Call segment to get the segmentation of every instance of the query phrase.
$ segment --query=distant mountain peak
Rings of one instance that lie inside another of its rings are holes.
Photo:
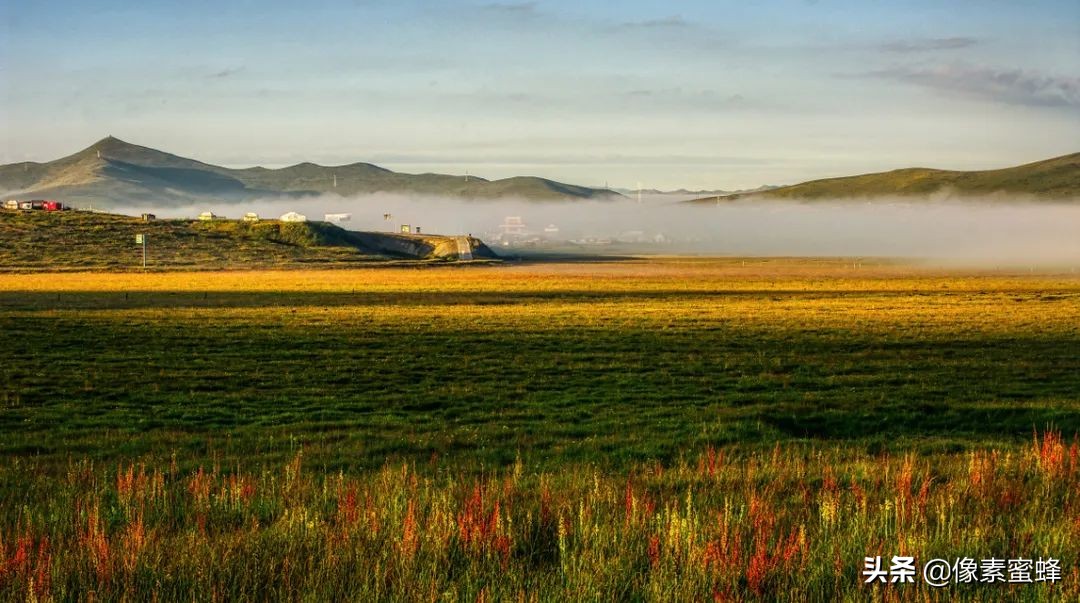
[[[94,155],[99,156],[103,159],[113,159],[128,160],[133,157],[149,153],[161,153],[160,151],[127,142],[111,135],[99,140],[83,150],[75,154],[76,157],[81,156]]]
[[[110,135],[109,135],[94,143],[87,149],[92,150],[103,150],[108,148],[125,147],[132,147],[137,146]]]

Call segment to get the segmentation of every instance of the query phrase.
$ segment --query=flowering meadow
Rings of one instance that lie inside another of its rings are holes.
[[[0,595],[5,600],[403,600],[420,601],[575,600],[943,600],[1076,600],[1080,593],[1077,563],[1080,538],[1080,448],[1052,431],[1034,435],[1028,447],[1014,451],[985,451],[929,457],[852,454],[839,448],[776,446],[772,451],[728,455],[710,448],[688,463],[639,465],[626,475],[612,475],[584,465],[555,473],[535,473],[518,463],[504,472],[472,477],[441,469],[437,458],[420,466],[390,465],[362,477],[323,473],[306,466],[301,452],[284,466],[261,468],[206,466],[189,472],[124,463],[114,467],[76,461],[57,479],[33,479],[33,462],[5,469],[1,478],[29,485],[0,515]],[[1064,568],[1059,580],[1028,583],[951,584],[939,589],[916,583],[865,585],[861,573],[864,556],[896,554],[923,557],[1005,556],[1055,556]]]

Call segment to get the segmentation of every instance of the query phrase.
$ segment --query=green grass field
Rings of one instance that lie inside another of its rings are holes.
[[[1080,429],[1080,278],[1074,275],[945,272],[885,262],[857,267],[843,260],[669,260],[480,267],[223,273],[0,275],[0,565],[3,598],[166,598],[481,600],[705,599],[822,600],[878,598],[1066,600],[1078,594],[1076,541],[1080,541],[1080,463],[1073,437]],[[867,588],[858,579],[863,555],[904,553],[940,556],[1046,555],[1062,558],[1065,577],[1058,585]]]

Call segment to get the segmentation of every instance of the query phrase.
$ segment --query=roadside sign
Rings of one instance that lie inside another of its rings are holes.
[[[135,234],[135,243],[142,246],[142,266],[145,270],[146,266],[147,256],[147,238],[145,234]]]

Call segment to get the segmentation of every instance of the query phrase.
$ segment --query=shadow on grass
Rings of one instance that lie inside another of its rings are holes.
[[[731,298],[748,299],[759,298],[763,301],[777,302],[795,299],[850,299],[913,296],[911,289],[883,286],[849,291],[826,288],[816,289],[664,289],[623,291],[578,289],[543,291],[519,291],[493,290],[433,292],[413,291],[283,291],[182,291],[160,290],[98,291],[36,291],[0,292],[0,309],[19,310],[110,309],[249,307],[322,306],[334,307],[399,305],[404,306],[519,305],[548,302],[581,302],[614,303],[653,300],[669,302]],[[1052,290],[1033,295],[1027,292],[1012,296],[1010,303],[1041,303],[1059,301]]]
[[[918,402],[889,405],[878,405],[825,411],[811,407],[796,409],[765,408],[755,413],[760,420],[781,434],[782,439],[795,438],[854,441],[869,439],[884,442],[897,438],[932,438],[961,441],[976,441],[988,438],[1024,439],[1036,430],[1057,429],[1070,436],[1080,433],[1080,401],[1052,401],[993,403],[960,403],[944,400],[938,403]]]

